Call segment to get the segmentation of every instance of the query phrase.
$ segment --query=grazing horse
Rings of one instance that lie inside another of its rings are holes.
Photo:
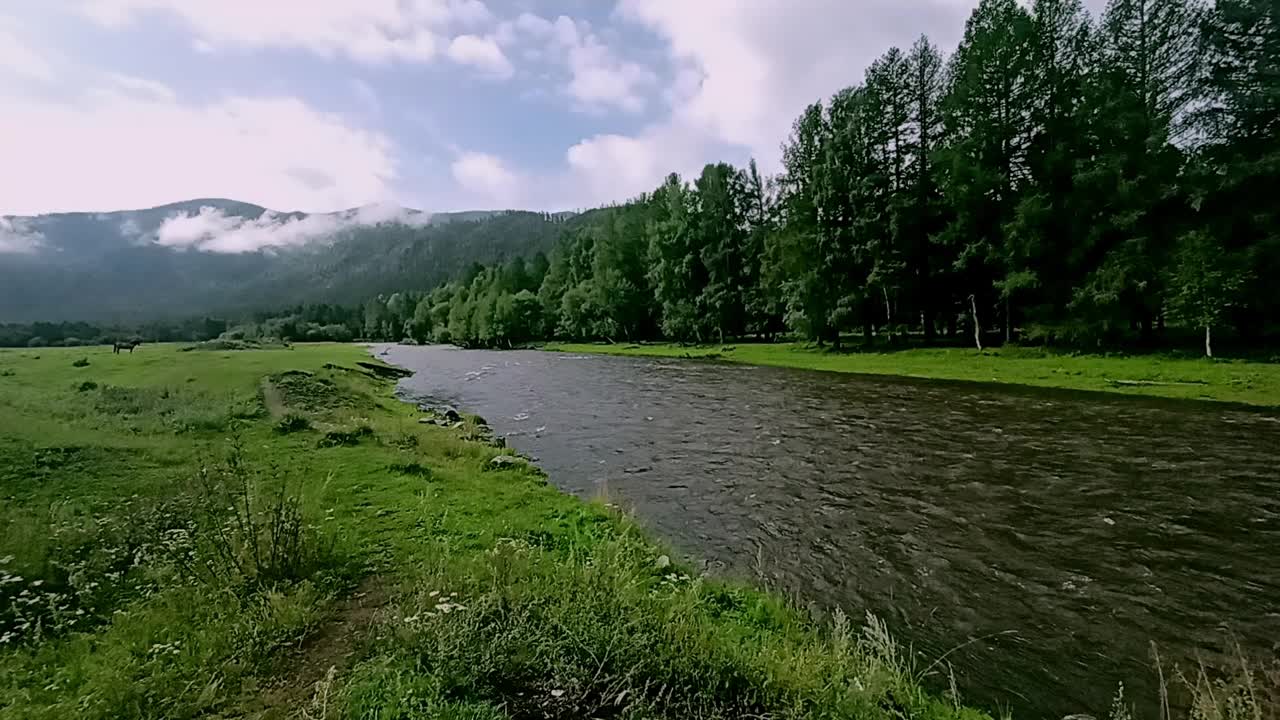
[[[114,342],[113,351],[114,354],[119,354],[122,349],[127,349],[131,354],[136,346],[140,344],[140,341],[132,340],[127,341],[118,341]]]

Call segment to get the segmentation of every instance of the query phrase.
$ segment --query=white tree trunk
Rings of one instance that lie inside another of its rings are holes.
[[[1211,327],[1207,324],[1204,329],[1205,331],[1205,351],[1206,357],[1213,358],[1211,343]]]
[[[981,327],[979,321],[975,295],[971,294],[969,298],[971,302],[971,308],[973,324],[973,328],[975,344],[979,352],[982,352],[981,333]]]

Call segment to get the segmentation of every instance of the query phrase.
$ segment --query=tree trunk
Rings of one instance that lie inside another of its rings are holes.
[[[1011,299],[1006,295],[1005,302],[1005,336],[1004,340],[1006,344],[1011,343],[1012,313],[1011,315]]]
[[[886,288],[882,288],[886,323],[885,325],[888,338],[891,344],[893,340],[892,319],[892,310],[889,295]]]
[[[1211,329],[1209,325],[1206,325],[1204,329],[1205,331],[1205,351],[1206,357],[1211,358],[1213,357],[1211,343]]]
[[[972,294],[970,296],[974,337],[975,345],[980,353],[983,349],[981,339],[981,326],[979,320],[978,311],[976,303],[976,296]]]

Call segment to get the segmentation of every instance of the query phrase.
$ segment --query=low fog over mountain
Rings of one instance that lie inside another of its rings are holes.
[[[474,262],[487,263],[508,256],[549,250],[567,216],[515,211],[481,211],[433,214],[397,206],[371,205],[334,213],[279,212],[248,203],[222,199],[197,199],[147,209],[97,213],[68,213],[0,217],[0,322],[73,319],[94,320],[131,320],[259,309],[311,301],[355,302],[381,291],[436,284]]]

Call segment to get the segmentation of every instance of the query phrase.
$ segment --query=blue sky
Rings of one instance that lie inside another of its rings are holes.
[[[385,202],[433,211],[504,207],[572,209],[621,200],[653,187],[670,171],[692,173],[707,161],[744,162],[753,156],[772,171],[791,121],[804,105],[859,80],[866,65],[891,45],[908,45],[925,32],[947,52],[959,41],[972,0],[335,0],[44,0],[0,5],[0,199],[0,215],[145,207],[193,197],[226,196],[282,210],[325,211]]]

